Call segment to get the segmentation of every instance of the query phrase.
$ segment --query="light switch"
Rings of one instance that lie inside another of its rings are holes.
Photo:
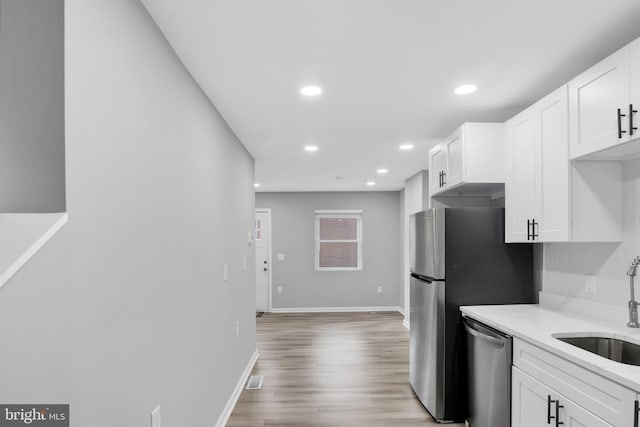
[[[243,271],[247,271],[247,259],[245,258],[243,258]]]
[[[277,256],[277,260],[280,261],[284,261],[285,259],[285,254],[283,253],[278,253]]]

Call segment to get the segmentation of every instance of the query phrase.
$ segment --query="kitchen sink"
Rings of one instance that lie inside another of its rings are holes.
[[[555,338],[572,345],[603,357],[621,363],[631,365],[640,366],[640,345],[627,341],[611,337],[597,336],[560,336],[553,334]]]

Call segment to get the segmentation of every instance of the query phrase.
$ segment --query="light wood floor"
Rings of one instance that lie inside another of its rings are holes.
[[[265,313],[263,317],[257,319],[257,343],[260,356],[251,375],[264,375],[262,390],[244,390],[228,422],[228,427],[279,426],[313,427],[324,426],[433,426],[437,424],[422,406],[413,393],[409,384],[409,333],[402,325],[402,316],[398,313],[327,313],[277,314]],[[448,424],[448,426],[463,426],[463,424]]]

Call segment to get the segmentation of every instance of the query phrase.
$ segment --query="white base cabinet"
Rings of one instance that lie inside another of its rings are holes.
[[[598,427],[611,426],[620,427],[625,426],[634,427],[637,393],[611,380],[520,339],[514,338],[513,344],[512,391],[512,427],[569,426]]]
[[[601,419],[584,408],[535,379],[516,367],[512,367],[512,427],[531,427],[552,426],[557,427],[561,426],[574,427],[616,427]]]

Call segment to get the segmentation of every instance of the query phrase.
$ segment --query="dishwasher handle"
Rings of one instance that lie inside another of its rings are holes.
[[[505,347],[505,339],[501,338],[497,338],[488,334],[486,329],[482,328],[482,330],[476,327],[475,322],[472,322],[465,319],[464,324],[466,331],[473,336],[479,339],[490,343],[496,346],[501,347]]]

